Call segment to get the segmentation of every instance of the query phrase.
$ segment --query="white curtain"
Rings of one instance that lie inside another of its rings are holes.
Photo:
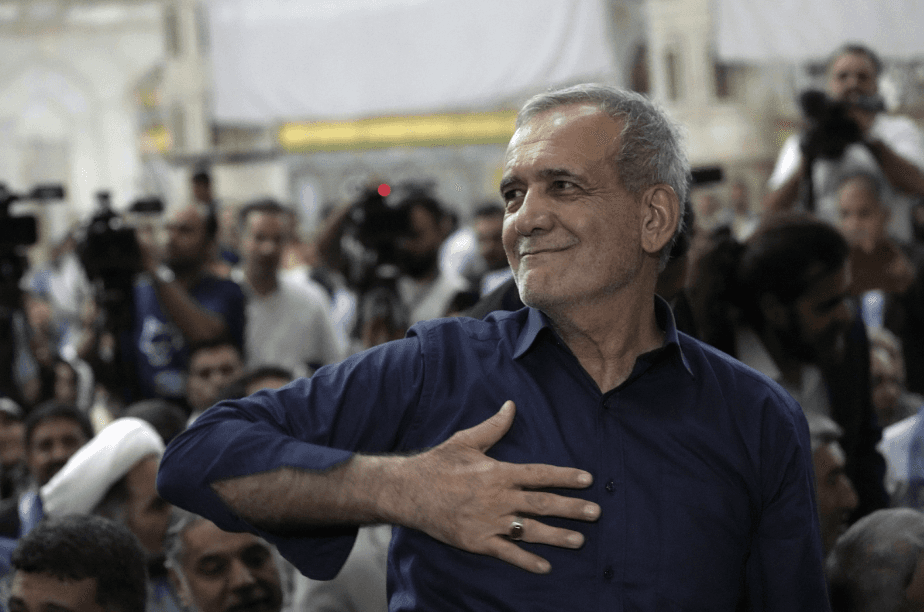
[[[772,61],[802,62],[824,60],[838,47],[847,42],[858,42],[868,45],[883,57],[904,59],[924,57],[924,0],[713,0],[716,31],[716,51],[722,60],[758,63]]]
[[[210,0],[206,3],[213,70],[215,117],[222,122],[262,123],[285,120],[344,119],[415,113],[478,110],[553,86],[591,80],[613,80],[614,55],[605,0],[354,0],[350,2],[291,0]]]

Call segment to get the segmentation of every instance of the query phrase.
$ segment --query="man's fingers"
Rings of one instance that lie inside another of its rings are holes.
[[[548,574],[551,570],[551,566],[548,561],[541,557],[523,549],[514,542],[508,540],[498,535],[492,542],[493,546],[488,554],[506,562],[533,573],[542,574]]]
[[[527,515],[542,516],[552,516],[584,521],[594,521],[598,519],[601,511],[600,506],[595,503],[580,499],[558,495],[553,493],[530,491],[524,491],[517,500],[517,511]]]
[[[494,415],[476,426],[456,433],[451,439],[455,440],[483,452],[487,451],[503,437],[509,430],[513,422],[515,414],[515,406],[513,401],[508,400],[504,403],[499,411]]]
[[[518,539],[526,542],[550,545],[562,548],[577,549],[583,546],[585,539],[583,535],[579,532],[551,526],[534,519],[519,516],[516,521],[523,525]]]
[[[513,472],[512,481],[519,486],[528,489],[536,489],[556,487],[563,488],[585,488],[591,485],[593,481],[592,474],[579,469],[555,466],[544,464],[507,464]]]

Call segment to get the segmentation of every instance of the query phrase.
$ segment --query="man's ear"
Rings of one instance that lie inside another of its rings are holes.
[[[648,188],[642,195],[642,201],[643,209],[642,213],[641,244],[646,253],[657,254],[668,244],[675,234],[679,220],[679,199],[671,186],[660,184]]]
[[[765,319],[770,325],[776,328],[783,328],[789,326],[789,315],[788,308],[780,302],[776,295],[769,293],[765,293],[760,296],[758,303]]]

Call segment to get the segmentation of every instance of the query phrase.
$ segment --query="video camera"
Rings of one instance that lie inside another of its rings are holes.
[[[849,145],[862,140],[863,135],[857,123],[850,115],[850,111],[854,108],[873,113],[884,110],[884,102],[880,96],[860,96],[847,101],[835,100],[818,90],[806,90],[799,95],[799,103],[809,126],[802,137],[801,147],[806,157],[836,160],[840,158]]]
[[[60,185],[38,185],[27,193],[15,193],[9,190],[5,183],[0,183],[0,307],[7,311],[21,306],[19,283],[28,266],[28,261],[22,249],[38,242],[38,225],[35,215],[12,215],[10,209],[13,203],[19,201],[31,201],[40,203],[64,199],[64,188]]]
[[[109,321],[114,329],[126,329],[131,323],[134,278],[143,270],[141,253],[134,225],[125,217],[112,209],[110,192],[100,190],[97,194],[97,212],[82,230],[77,249],[78,257],[88,277],[95,287],[97,302],[106,313]],[[158,213],[163,211],[163,203],[155,197],[136,201],[130,208],[131,212]]]

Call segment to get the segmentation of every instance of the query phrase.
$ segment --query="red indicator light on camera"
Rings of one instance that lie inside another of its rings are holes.
[[[383,183],[378,186],[377,191],[380,196],[385,197],[389,195],[391,191],[390,185]]]

